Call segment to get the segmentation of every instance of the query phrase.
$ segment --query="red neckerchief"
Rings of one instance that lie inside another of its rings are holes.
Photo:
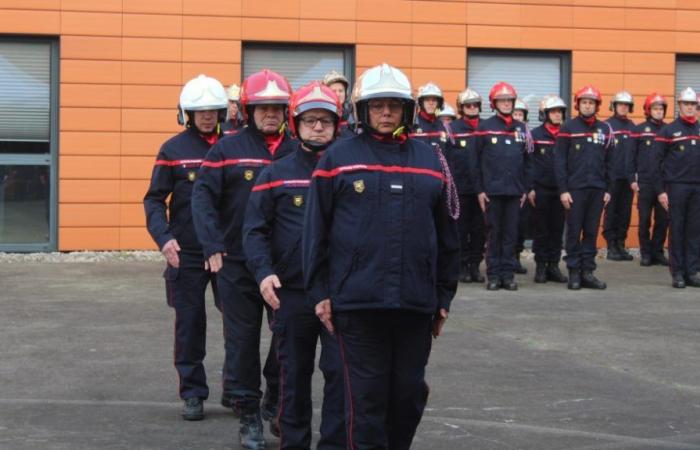
[[[284,137],[284,134],[280,134],[274,133],[276,134],[265,134],[264,137],[266,144],[271,155],[275,156],[274,155],[281,143]]]
[[[219,137],[217,133],[213,133],[203,134],[200,133],[200,137],[206,141],[209,145],[210,146],[212,146],[218,142]]]
[[[418,112],[420,113],[419,114],[422,118],[431,123],[435,121],[436,119],[436,115],[434,114],[429,114],[426,112],[422,110]]]
[[[465,116],[463,119],[465,123],[475,130],[477,129],[479,122],[479,116],[475,116],[472,118]]]
[[[696,124],[697,120],[697,116],[694,115],[690,117],[680,116],[679,116],[681,120],[685,123],[689,125],[693,125]]]
[[[554,137],[556,138],[559,133],[560,129],[560,125],[557,125],[547,122],[544,125],[545,129]]]
[[[392,144],[401,144],[407,141],[407,133],[402,133],[395,137],[391,134],[381,134],[371,133],[371,136],[375,139],[383,143]]]
[[[581,115],[579,115],[579,116],[584,123],[586,123],[589,127],[593,126],[597,119],[595,114],[587,118]]]
[[[497,112],[497,116],[502,119],[505,123],[507,127],[510,127],[512,124],[513,120],[512,115],[504,115],[499,112]]]

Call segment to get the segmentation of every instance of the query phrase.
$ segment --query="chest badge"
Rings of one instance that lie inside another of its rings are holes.
[[[417,134],[422,134],[423,132],[424,131],[420,128],[417,128],[416,131]]]
[[[685,146],[684,145],[680,145],[680,151],[684,151],[685,150]]]
[[[193,182],[196,180],[197,176],[197,172],[195,171],[189,171],[187,176],[188,180],[188,181]]]
[[[303,206],[304,200],[302,195],[294,195],[293,198],[293,202],[294,206],[299,207]]]
[[[540,152],[543,156],[545,154],[546,150],[543,146],[541,149],[540,147]]]
[[[441,132],[440,137],[441,142],[447,142],[447,136],[445,131]]]
[[[251,181],[254,177],[254,171],[252,170],[245,170],[244,173],[244,179],[247,181]]]
[[[645,132],[651,132],[651,128],[650,127],[646,127],[645,130]]]
[[[576,150],[580,150],[581,146],[580,144],[576,144],[575,147]]]
[[[491,139],[491,143],[493,144],[497,144],[498,140],[498,138],[496,137],[492,137]]]
[[[364,180],[360,179],[353,182],[354,189],[357,193],[361,194],[365,191],[365,187]]]
[[[467,141],[465,140],[460,140],[460,145],[462,148],[466,148],[467,146]]]
[[[647,146],[651,146],[651,141],[649,140],[647,140],[646,143]]]

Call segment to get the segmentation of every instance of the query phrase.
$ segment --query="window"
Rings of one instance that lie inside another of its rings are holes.
[[[492,86],[499,81],[506,81],[514,86],[520,99],[527,104],[529,110],[528,119],[528,125],[533,128],[541,124],[538,117],[539,103],[543,96],[549,94],[557,94],[566,100],[570,98],[571,84],[570,76],[571,70],[570,53],[550,52],[483,50],[468,50],[468,85],[479,93],[484,100],[482,111],[482,117],[490,117],[493,113],[488,104],[488,95]]]
[[[676,62],[676,76],[675,91],[676,97],[684,88],[691,87],[698,93],[700,93],[700,56],[684,55],[678,55]],[[669,98],[669,112],[674,111],[678,113],[677,109],[678,107],[675,98]]]
[[[313,80],[321,80],[325,74],[333,70],[337,71],[345,75],[352,83],[354,76],[354,53],[352,47],[338,46],[302,45],[268,44],[244,44],[243,53],[243,78],[265,68],[278,72],[286,77],[295,90]]]
[[[56,202],[57,90],[58,45],[56,41],[41,39],[18,39],[6,38],[0,40],[0,251],[47,251],[56,249]]]

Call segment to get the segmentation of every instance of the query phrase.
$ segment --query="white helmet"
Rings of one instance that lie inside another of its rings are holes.
[[[562,109],[566,113],[567,108],[566,104],[562,98],[556,95],[546,95],[540,103],[539,110],[539,120],[544,123],[547,119],[547,111],[554,109]]]
[[[237,84],[232,84],[227,90],[227,94],[229,102],[230,101],[234,101],[239,102],[240,100],[240,88]]]
[[[687,102],[698,103],[698,97],[696,93],[691,87],[687,87],[682,91],[678,97],[678,102]]]
[[[420,107],[421,100],[427,97],[438,97],[438,109],[442,109],[444,102],[444,97],[442,91],[434,82],[429,82],[424,85],[419,87],[417,93],[416,97]]]
[[[626,104],[630,105],[629,112],[632,113],[634,108],[634,103],[632,95],[626,91],[619,91],[612,97],[609,108],[613,113],[615,110],[615,104],[619,103]]]
[[[529,111],[529,110],[527,106],[522,100],[518,99],[515,102],[513,110],[520,110],[526,113],[526,115]]]
[[[228,106],[228,98],[225,90],[222,84],[216,79],[202,75],[187,82],[183,88],[180,96],[178,121],[181,125],[185,125],[185,112],[190,111],[219,110],[223,110],[223,122]]]
[[[482,99],[480,95],[475,91],[469,88],[467,88],[458,94],[456,102],[458,109],[461,111],[463,105],[473,103],[477,103],[479,106],[479,111],[481,111],[481,107]]]
[[[404,73],[398,69],[385,63],[368,69],[358,78],[353,90],[352,99],[356,121],[366,127],[369,127],[367,102],[374,98],[394,98],[404,101],[404,111],[402,123],[405,127],[410,127],[413,122],[415,111],[415,102],[412,95],[412,90],[410,82]]]
[[[453,108],[447,103],[445,103],[443,108],[442,109],[438,111],[437,117],[450,117],[454,119],[456,119],[456,114],[454,108]]]

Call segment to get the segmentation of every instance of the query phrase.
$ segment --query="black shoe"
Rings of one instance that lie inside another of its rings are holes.
[[[534,282],[537,283],[546,283],[547,281],[547,267],[544,263],[538,262],[536,264],[536,270],[534,278]]]
[[[569,269],[568,289],[573,290],[577,290],[581,289],[581,273],[580,269]]]
[[[480,263],[470,263],[469,266],[469,270],[472,282],[481,283],[485,282],[485,278],[481,273],[479,267]]]
[[[492,291],[496,291],[500,289],[501,285],[501,280],[498,278],[492,278],[494,279],[489,279],[487,285],[487,290]]]
[[[669,266],[669,261],[667,257],[662,253],[662,254],[652,257],[652,264],[656,265],[665,266]]]
[[[469,264],[463,264],[461,267],[460,273],[459,282],[464,283],[470,283],[472,282],[471,269]]]
[[[632,255],[627,251],[624,245],[624,241],[617,241],[616,243],[618,252],[621,258],[621,260],[626,261],[631,261],[634,259]]]
[[[607,250],[607,254],[606,258],[609,260],[614,261],[622,261],[623,259],[622,255],[620,255],[619,250],[617,246],[614,242],[609,242],[608,245]]]
[[[561,271],[558,266],[558,263],[548,263],[546,269],[546,274],[547,280],[559,283],[567,283],[568,279]]]
[[[528,273],[527,269],[523,266],[522,265],[520,261],[520,255],[519,253],[516,257],[516,261],[515,268],[514,272],[517,274],[526,274]]]
[[[255,450],[266,450],[266,445],[262,421],[260,410],[253,411],[247,411],[242,413],[240,420],[239,438],[242,447],[246,449]]]
[[[518,286],[514,279],[512,278],[503,279],[501,284],[504,289],[511,291],[516,291],[518,290]]]
[[[598,279],[594,276],[592,271],[588,270],[584,270],[586,271],[582,271],[581,280],[581,286],[584,288],[601,290],[606,289],[607,286],[606,283]]]
[[[646,267],[651,266],[652,266],[653,262],[651,257],[647,255],[642,255],[640,261],[640,266]]]
[[[686,277],[685,280],[685,284],[686,286],[695,287],[700,287],[700,278],[696,275],[691,275],[693,276]]]
[[[189,421],[198,421],[204,419],[203,402],[201,398],[195,397],[184,399],[184,404],[183,409],[181,414],[183,419]]]
[[[680,274],[674,274],[672,277],[672,287],[677,288],[681,289],[686,287],[684,277]]]

